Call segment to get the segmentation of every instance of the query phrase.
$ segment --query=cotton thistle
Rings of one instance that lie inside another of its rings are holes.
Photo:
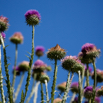
[[[36,49],[36,53],[35,51],[36,57],[37,55],[39,59],[42,55],[43,57],[44,51],[44,47],[42,46],[37,46]]]
[[[7,30],[8,26],[9,26],[8,22],[8,18],[1,16],[0,17],[0,32],[5,32],[3,31]]]
[[[94,68],[94,79],[95,77],[94,81],[93,92],[93,96],[92,103],[93,103],[93,102],[95,98],[96,89],[95,91],[96,85],[96,70],[95,61],[96,57],[99,57],[100,53],[100,49],[96,49],[98,48],[93,44],[89,43],[87,43],[83,45],[82,48],[82,49],[78,56],[82,63],[89,65],[87,64],[92,63]]]
[[[38,11],[36,10],[28,10],[25,14],[26,21],[28,25],[35,25],[39,24],[41,18],[39,17],[41,17]]]
[[[54,94],[56,82],[57,74],[57,60],[58,60],[62,59],[65,55],[66,53],[64,49],[63,49],[57,44],[56,46],[49,49],[47,53],[47,58],[49,58],[51,60],[55,60],[55,66],[54,73],[53,82],[51,96],[51,103],[53,103],[54,99]]]
[[[27,61],[22,61],[18,66],[20,72],[23,72],[28,71],[29,67],[29,62]]]
[[[16,32],[10,37],[10,41],[15,44],[21,44],[23,41],[23,37],[21,32]]]

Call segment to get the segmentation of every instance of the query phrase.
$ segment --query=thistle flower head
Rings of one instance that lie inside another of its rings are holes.
[[[93,44],[89,43],[87,43],[83,45],[82,48],[82,49],[78,56],[82,63],[88,64],[93,62],[96,58],[97,57],[98,57],[100,53],[100,49],[96,49],[98,48]]]
[[[9,23],[8,25],[8,18],[1,16],[0,17],[0,32],[1,32],[5,31],[8,27]]]
[[[45,81],[46,79],[48,83],[49,81],[50,80],[48,75],[44,74],[45,75],[41,75],[40,79],[41,83],[45,83]]]
[[[96,75],[97,73],[96,79],[97,77],[97,82],[103,82],[103,71],[99,69],[96,69]],[[92,72],[91,75],[92,79],[94,79],[94,72]]]
[[[79,86],[78,82],[73,82],[71,85],[71,91],[74,93],[78,93],[79,91],[78,90],[78,86]]]
[[[98,97],[103,96],[103,86],[101,86],[101,88],[97,90],[97,96],[100,96]]]
[[[16,74],[17,76],[20,75],[20,71],[18,66],[14,67],[13,68],[13,74],[14,72],[14,68],[16,70]]]
[[[93,92],[93,87],[91,86],[87,86],[84,90],[84,97],[88,99],[92,98]]]
[[[42,46],[38,46],[37,45],[35,54],[39,57],[43,55],[44,53],[44,47]]]
[[[28,10],[25,14],[25,16],[27,24],[31,25],[35,25],[39,24],[39,22],[41,18],[39,17],[41,17],[38,11],[36,10]]]
[[[10,41],[15,44],[21,44],[23,41],[23,37],[21,33],[22,32],[16,32],[10,37]]]
[[[61,103],[62,99],[58,98],[54,99],[53,103]]]
[[[34,66],[33,71],[36,72],[44,72],[42,71],[46,70],[47,65],[42,61],[41,60],[37,60],[34,64]]]
[[[58,60],[62,59],[65,55],[66,53],[64,49],[63,49],[57,44],[56,46],[49,49],[47,53],[47,57],[52,60]]]
[[[75,56],[66,56],[65,58],[61,60],[62,64],[62,66],[63,68],[72,72],[76,72],[77,74],[78,71],[82,71],[84,68],[83,64],[81,63],[79,59]]]
[[[62,92],[64,92],[66,88],[66,82],[64,82],[60,84],[56,87]]]
[[[28,71],[29,66],[29,62],[28,61],[24,61],[22,62],[18,65],[19,69],[19,71],[22,71],[20,72],[24,71],[22,72],[27,71]]]

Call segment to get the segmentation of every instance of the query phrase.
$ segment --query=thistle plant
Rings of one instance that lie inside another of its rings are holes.
[[[56,82],[57,74],[57,60],[58,60],[62,59],[65,55],[66,53],[64,49],[62,49],[58,44],[54,47],[50,48],[48,52],[47,53],[47,58],[49,58],[51,60],[55,60],[55,65],[54,74],[52,87],[51,98],[51,103],[53,103],[54,99],[54,97],[55,93],[54,95]]]

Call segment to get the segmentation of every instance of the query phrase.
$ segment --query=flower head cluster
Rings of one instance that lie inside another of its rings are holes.
[[[28,71],[29,67],[29,62],[28,61],[24,61],[22,62],[18,65],[19,71],[24,71],[22,72],[27,71]]]
[[[96,79],[97,77],[97,82],[103,82],[103,71],[99,69],[96,69],[96,75],[97,73]],[[92,79],[94,79],[94,72],[92,72],[91,75]]]
[[[76,56],[66,56],[65,58],[61,60],[62,64],[62,67],[67,70],[73,72],[78,72],[80,70],[81,72],[84,68],[84,66]]]
[[[37,60],[34,64],[33,71],[35,72],[39,72],[39,73],[44,71],[45,70],[46,70],[47,65],[42,61],[41,60]]]
[[[38,46],[37,45],[35,54],[39,57],[43,55],[44,53],[44,47],[42,46]]]
[[[62,99],[58,98],[54,99],[53,103],[61,103]]]
[[[66,82],[64,82],[60,84],[56,87],[62,92],[64,92],[66,88]]]
[[[49,49],[47,53],[47,57],[52,60],[58,60],[62,59],[65,55],[66,53],[64,49],[63,49],[57,44],[56,46]]]
[[[38,11],[36,10],[28,10],[25,14],[25,16],[27,24],[31,25],[35,25],[39,24],[39,22],[41,18],[39,17],[41,17]]]
[[[4,32],[1,32],[1,36],[2,36],[4,40],[6,36]],[[0,43],[1,45],[1,41],[0,39]]]
[[[10,41],[15,44],[21,44],[23,41],[23,37],[21,33],[22,32],[16,32],[10,37]]]
[[[0,32],[1,32],[5,31],[8,27],[9,23],[8,25],[8,18],[1,16],[0,17]]]
[[[79,88],[78,90],[79,85],[78,82],[73,82],[71,85],[71,91],[74,93],[78,93],[79,91],[78,92]]]
[[[78,56],[82,63],[89,64],[87,63],[92,63],[95,59],[95,58],[99,56],[100,52],[100,49],[96,49],[98,48],[94,45],[95,44],[87,43],[83,45],[82,48],[82,49]]]

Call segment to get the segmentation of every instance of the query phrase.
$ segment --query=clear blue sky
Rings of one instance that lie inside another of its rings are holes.
[[[11,59],[7,62],[12,64],[9,66],[10,80],[12,80],[12,68],[14,64],[15,47],[16,46],[9,41],[9,37],[15,32],[19,31],[23,34],[24,38],[24,40],[23,44],[18,46],[18,51],[19,49],[17,64],[18,64],[24,60],[28,60],[28,58],[24,55],[29,55],[26,51],[31,52],[31,44],[32,28],[26,25],[25,20],[24,14],[25,14],[27,10],[34,9],[38,10],[41,15],[41,21],[39,25],[35,27],[35,46],[41,45],[45,47],[45,49],[46,53],[48,49],[55,46],[57,44],[58,44],[67,51],[67,55],[78,55],[81,49],[81,46],[86,43],[92,43],[94,44],[103,51],[103,0],[0,0],[0,15],[2,15],[8,17],[10,26],[9,25],[9,29],[5,32],[6,34],[5,44],[8,45],[7,50],[7,54],[10,58]],[[67,74],[68,72],[64,70],[59,66],[58,70],[57,79],[57,84],[58,84],[67,80]],[[51,61],[46,58],[46,54],[40,59],[42,60],[47,63],[47,64],[52,66],[52,72],[48,73],[50,77],[49,88],[49,94],[51,91],[51,87],[52,83],[54,66],[53,65],[54,61]],[[103,59],[102,52],[100,58],[96,60],[96,65],[99,69],[103,70]],[[15,88],[17,87],[20,77],[17,77],[16,82]],[[38,99],[37,103],[40,103],[40,90],[38,94]],[[73,81],[78,81],[78,77],[79,76],[75,75]],[[29,90],[31,90],[32,80],[32,78],[30,82]],[[25,73],[25,78],[23,84],[25,84],[26,79],[27,75]],[[20,93],[17,100],[17,103],[20,101]],[[34,57],[34,63],[37,59],[37,57]],[[103,85],[103,83],[99,83],[98,86]],[[3,74],[5,77],[5,73],[3,69]],[[103,97],[101,98],[102,102],[100,103],[103,103]],[[58,61],[58,65],[60,65],[60,61],[59,63]],[[91,80],[91,86],[93,82]],[[28,96],[29,95],[29,91],[27,95]],[[56,94],[55,98],[56,96],[57,98],[57,92]],[[68,99],[68,103],[69,101],[71,99]],[[24,90],[24,87],[21,88]],[[29,102],[32,103],[32,100]],[[2,59],[3,61],[3,57],[2,55]],[[71,96],[71,92],[69,95]],[[4,89],[6,90],[5,86]],[[2,65],[3,67],[3,62]]]

